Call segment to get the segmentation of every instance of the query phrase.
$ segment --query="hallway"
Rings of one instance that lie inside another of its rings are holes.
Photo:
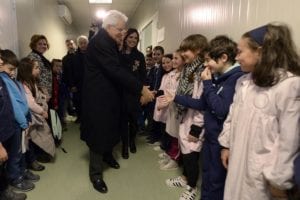
[[[68,153],[64,153],[59,147],[57,150],[57,157],[55,163],[46,164],[46,170],[38,174],[41,176],[41,180],[36,183],[36,188],[31,192],[27,193],[28,199],[33,200],[170,200],[177,199],[182,191],[181,189],[168,188],[165,184],[165,179],[178,175],[181,171],[163,171],[159,170],[157,152],[154,151],[152,146],[146,144],[143,137],[138,137],[138,150],[137,154],[130,154],[130,158],[127,160],[122,159],[120,155],[120,147],[115,148],[115,155],[122,168],[118,170],[107,168],[104,172],[104,179],[108,186],[109,192],[106,194],[102,194],[95,191],[89,180],[88,173],[88,147],[79,138],[78,126],[72,123],[68,125],[68,131],[64,133],[64,141],[62,146]]]

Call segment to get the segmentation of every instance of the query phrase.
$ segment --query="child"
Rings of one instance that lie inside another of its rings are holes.
[[[186,106],[200,111],[204,111],[204,128],[205,130],[203,147],[202,151],[203,155],[203,165],[201,195],[201,199],[206,200],[214,199],[215,200],[222,200],[223,198],[226,174],[226,170],[223,166],[220,157],[221,147],[218,142],[218,137],[222,130],[223,124],[225,120],[232,102],[237,79],[243,74],[239,66],[235,62],[235,58],[237,50],[237,46],[235,42],[230,39],[226,36],[218,36],[209,43],[210,47],[206,56],[205,69],[201,74],[201,78],[203,81],[203,94],[199,100],[184,96],[176,96],[174,102],[179,103]],[[192,137],[199,137],[199,135],[192,135]]]
[[[156,46],[153,50],[152,57],[153,55],[153,60],[155,63],[154,67],[150,70],[149,75],[150,76],[149,81],[150,90],[156,92],[157,92],[161,84],[162,77],[164,73],[164,71],[162,67],[162,60],[164,53],[164,48],[160,46]],[[147,143],[151,145],[159,145],[159,142],[161,138],[162,132],[161,134],[159,123],[157,123],[153,120],[153,116],[154,112],[155,102],[151,102],[147,105],[148,113],[147,121],[148,121],[147,127],[149,134]]]
[[[153,118],[156,123],[159,124],[161,133],[162,133],[161,141],[161,145],[154,148],[155,150],[159,150],[161,149],[165,151],[169,150],[171,142],[171,138],[165,131],[166,127],[166,123],[167,113],[168,110],[166,106],[163,106],[163,102],[160,101],[160,96],[164,94],[164,91],[169,90],[175,92],[178,84],[177,83],[177,79],[178,77],[175,70],[173,72],[173,62],[172,64],[173,55],[171,54],[166,54],[162,59],[162,66],[165,72],[165,75],[163,76],[161,84],[159,89],[157,93],[157,98]],[[170,169],[176,169],[177,167],[177,163],[175,162],[168,168]],[[160,167],[162,170],[166,170],[167,168],[163,168],[166,163],[162,162]]]
[[[153,68],[155,63],[154,62],[153,58],[152,57],[152,53],[149,54],[148,53],[145,57],[146,69],[146,76],[148,77],[149,74],[151,69]]]
[[[300,127],[300,60],[293,42],[289,28],[285,25],[279,24],[267,24],[267,25],[257,28],[244,34],[238,44],[238,53],[236,59],[240,64],[243,71],[251,73],[240,78],[237,83],[236,87],[236,91],[229,115],[225,121],[223,130],[219,138],[219,142],[224,148],[221,155],[222,161],[224,165],[228,170],[225,187],[224,200],[239,200],[244,199],[267,200],[280,198],[287,199],[286,191],[293,187],[293,161],[299,155]]]
[[[25,132],[28,128],[30,119],[30,114],[25,95],[25,92],[21,84],[13,79],[15,75],[15,69],[18,64],[17,57],[12,51],[8,50],[0,50],[0,59],[1,64],[0,69],[0,77],[2,81],[5,85],[11,102],[13,114],[13,127],[10,129],[14,132],[9,139],[2,144],[6,151],[8,155],[8,159],[6,165],[6,176],[10,185],[14,188],[25,192],[34,189],[34,184],[30,181],[34,181],[36,179],[36,175],[34,175],[29,171],[25,169],[24,161],[25,157],[22,153],[24,148],[23,141],[24,136],[25,138]],[[8,122],[6,125],[8,129],[12,123]],[[22,151],[20,150],[22,145]]]
[[[203,114],[195,110],[184,107],[180,105],[176,104],[177,116],[181,123],[179,127],[179,139],[180,147],[183,163],[183,175],[176,178],[168,179],[166,182],[169,187],[187,187],[180,197],[180,200],[193,200],[196,198],[197,192],[196,186],[199,174],[199,167],[198,163],[199,155],[202,145],[202,140],[203,136],[202,132],[203,122]],[[181,51],[186,63],[186,65],[183,70],[176,93],[178,95],[186,95],[191,96],[194,98],[199,98],[202,93],[202,83],[200,79],[200,74],[203,69],[204,53],[207,47],[207,39],[203,36],[199,34],[191,35],[184,39],[180,46]],[[200,135],[196,140],[191,140],[189,136],[191,132],[195,132]]]
[[[176,110],[174,104],[166,104],[160,96],[157,100],[159,106],[166,110],[166,126],[164,130],[165,134],[164,138],[168,138],[169,142],[166,146],[167,146],[164,153],[159,154],[160,159],[159,163],[161,163],[161,169],[164,170],[176,169],[178,166],[177,162],[179,158],[180,153],[178,141],[178,136],[179,126],[180,122],[176,116]],[[181,51],[177,49],[177,51],[173,53],[173,57],[172,62],[174,70],[163,77],[161,88],[165,91],[172,92],[174,95],[178,87],[180,75],[183,68],[184,63],[183,58],[181,55]],[[164,81],[164,77],[165,78],[170,81]]]
[[[21,136],[16,131],[14,114],[11,100],[10,99],[9,93],[4,82],[1,77],[8,75],[14,75],[15,67],[12,65],[16,65],[17,65],[16,61],[15,64],[4,63],[5,58],[5,54],[11,53],[8,51],[1,50],[0,57],[0,113],[0,117],[1,121],[0,126],[0,168],[0,199],[17,199],[22,200],[26,199],[26,194],[13,192],[12,190],[8,188],[7,183],[5,176],[5,171],[4,167],[7,160],[10,159],[10,164],[6,165],[7,168],[12,167],[11,159],[17,158],[12,152],[12,148],[7,148],[8,144],[14,140],[15,138]],[[7,170],[10,171],[12,170]]]
[[[23,85],[25,89],[27,101],[32,115],[32,124],[29,129],[29,149],[27,153],[27,162],[29,163],[29,167],[33,170],[38,171],[44,170],[44,166],[40,165],[37,161],[37,157],[41,155],[49,155],[53,158],[55,154],[55,147],[53,138],[50,129],[46,120],[48,119],[48,108],[46,100],[46,95],[37,87],[37,83],[40,73],[39,63],[37,61],[27,57],[22,59],[21,60],[19,65],[17,78]]]
[[[64,108],[65,98],[66,98],[68,94],[67,95],[68,92],[63,82],[62,81],[62,60],[58,59],[53,59],[51,63],[52,67],[52,76],[53,80],[52,85],[53,86],[51,102],[51,107],[57,112],[63,127],[63,130],[66,131],[67,129],[65,119],[65,112]]]
[[[294,162],[294,176],[296,187],[295,185],[294,191],[295,195],[294,193],[294,199],[300,199],[300,154],[298,154],[298,155]]]

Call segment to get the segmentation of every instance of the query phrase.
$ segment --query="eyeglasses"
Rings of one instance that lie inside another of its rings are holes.
[[[114,25],[111,26],[113,27],[121,33],[124,33],[128,30],[125,28],[118,28]]]

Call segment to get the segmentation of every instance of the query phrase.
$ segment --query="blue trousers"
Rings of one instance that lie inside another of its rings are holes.
[[[9,182],[15,181],[16,180],[23,176],[23,175],[25,171],[25,155],[22,154],[21,147],[21,142],[22,138],[21,134],[21,130],[20,130],[11,137],[6,141],[5,140],[4,147],[6,148],[8,155],[8,159],[6,163],[6,176]]]
[[[223,200],[224,190],[226,175],[226,170],[222,164],[221,159],[221,147],[218,142],[219,141],[211,141],[207,138],[204,142],[202,150],[203,159],[202,166],[203,166],[202,171],[202,177],[201,196],[201,200]]]

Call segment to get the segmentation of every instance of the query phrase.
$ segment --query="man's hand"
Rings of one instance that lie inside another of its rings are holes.
[[[223,166],[227,169],[228,169],[228,164],[230,153],[229,149],[222,149],[221,152],[221,158]]]
[[[142,105],[146,104],[154,100],[154,96],[153,91],[152,93],[149,89],[149,86],[143,86],[142,93],[141,101]]]
[[[2,145],[0,142],[0,162],[4,162],[8,159],[8,155],[6,150]]]

